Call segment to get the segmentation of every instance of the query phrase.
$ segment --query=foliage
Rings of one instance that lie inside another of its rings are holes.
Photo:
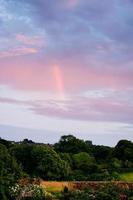
[[[52,194],[48,193],[45,189],[38,185],[33,184],[23,185],[24,186],[17,184],[11,187],[10,188],[10,196],[13,198],[11,199],[27,200],[27,199],[30,200],[30,199],[33,200],[52,200],[53,198]]]
[[[76,153],[74,154],[81,152],[90,152],[90,147],[91,149],[92,143],[88,141],[86,141],[86,142],[73,136],[74,135],[68,135],[66,136],[62,136],[59,142],[54,145],[56,151],[58,152],[69,153],[74,153],[72,154]]]
[[[33,173],[35,162],[33,158],[32,160],[32,152],[34,147],[33,145],[25,144],[21,143],[23,144],[17,144],[12,147],[10,151],[11,151],[11,153],[16,159],[19,164],[21,164],[22,167],[25,172],[31,176],[33,175]]]
[[[103,162],[104,160],[104,162],[109,159],[110,156],[112,152],[112,148],[110,147],[105,146],[101,145],[94,145],[93,148],[93,154],[96,159],[96,160],[101,161]]]
[[[25,139],[21,142],[17,143],[4,140],[0,138],[0,199],[5,200],[10,200],[9,195],[9,187],[12,187],[18,180],[21,177],[41,178],[45,180],[74,180],[83,181],[94,180],[98,181],[107,180],[132,180],[133,164],[133,144],[131,141],[123,140],[119,141],[114,148],[110,147],[97,145],[93,145],[91,141],[86,141],[79,139],[72,135],[65,135],[67,136],[62,136],[58,143],[54,145],[38,144],[30,140]],[[70,192],[71,198],[76,198],[77,194],[77,199],[88,198],[88,193],[82,191],[75,193],[75,191]],[[109,192],[103,190],[99,192],[99,199],[109,199]],[[50,194],[47,194],[49,199],[52,198]],[[68,194],[64,194],[66,195],[66,200]]]
[[[121,180],[125,181],[129,181],[133,182],[133,172],[127,172],[125,173],[121,173],[120,176]]]
[[[115,148],[113,152],[113,156],[123,161],[132,161],[133,163],[133,155],[132,157],[133,153],[133,143],[130,141],[126,140],[123,140],[119,141]]]
[[[116,186],[111,185],[107,185],[99,188],[97,188],[97,190],[92,189],[76,190],[69,191],[65,190],[60,197],[60,200],[92,200],[119,200],[123,198],[123,197],[127,199],[127,198],[132,199],[133,195],[133,194],[132,190],[128,189],[127,191],[123,189],[121,189]]]
[[[13,144],[9,141],[5,140],[1,138],[0,139],[0,144],[4,145],[5,146],[7,147],[5,148],[10,148],[12,145]]]
[[[22,165],[24,171],[30,175],[30,176],[34,176],[42,178],[46,180],[58,180],[65,179],[65,177],[68,177],[70,173],[70,167],[68,163],[60,158],[59,154],[56,153],[52,148],[45,145],[38,145],[26,144],[22,144],[16,146],[11,149],[12,154],[16,157],[17,161]]]
[[[85,172],[86,173],[87,173],[91,172],[92,168],[91,166],[95,163],[95,161],[94,157],[90,156],[89,154],[85,152],[80,152],[82,153],[74,154],[73,157],[74,169],[79,169]]]
[[[8,195],[8,190],[9,186],[10,186],[14,184],[19,177],[20,179],[21,174],[21,170],[20,166],[19,166],[14,158],[15,157],[13,157],[9,154],[8,150],[5,145],[0,144],[0,199],[6,200]]]
[[[46,180],[58,180],[65,179],[65,177],[68,177],[70,172],[70,167],[68,163],[61,159],[59,155],[51,148],[43,146],[35,146],[32,152],[32,158],[33,158],[35,162],[34,169],[34,173],[35,175],[40,177]]]

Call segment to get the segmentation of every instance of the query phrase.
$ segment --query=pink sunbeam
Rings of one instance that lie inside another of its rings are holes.
[[[59,66],[55,65],[53,68],[53,74],[55,81],[58,93],[61,100],[65,100],[64,87],[63,78],[61,70]]]

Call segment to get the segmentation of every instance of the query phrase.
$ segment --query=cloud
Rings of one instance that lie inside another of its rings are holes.
[[[133,104],[129,103],[129,102],[122,99],[121,101],[120,101],[112,96],[113,97],[96,97],[98,98],[90,97],[82,97],[78,96],[76,97],[71,98],[64,100],[49,100],[51,99],[43,100],[24,101],[8,98],[0,98],[0,103],[16,104],[21,106],[22,105],[26,106],[28,109],[32,111],[38,115],[47,116],[62,119],[68,119],[84,121],[115,122],[127,123],[131,124],[133,119]]]
[[[19,104],[17,105],[21,104],[19,105],[23,104],[26,104],[26,102],[14,99],[7,98],[3,97],[0,97],[0,103],[13,104]]]
[[[122,70],[111,68],[106,69],[106,67],[102,69],[103,68],[87,67],[82,67],[75,64],[68,65],[64,63],[64,65],[59,64],[60,74],[63,86],[64,93],[68,94],[72,92],[76,92],[76,93],[89,90],[90,89],[101,89],[105,88],[106,89],[123,90],[132,88],[133,82],[133,73],[132,69],[126,68],[120,69]],[[21,62],[19,67],[17,63],[10,61],[8,65],[6,64],[0,67],[0,83],[9,85],[15,88],[20,90],[45,91],[54,92],[59,91],[59,83],[57,86],[57,78],[54,74],[55,65],[51,63],[37,63],[33,61],[31,62]],[[0,56],[11,56],[16,55],[16,56],[29,53],[36,53],[36,50],[32,49],[24,49],[26,48],[18,50],[20,51],[9,52]]]
[[[80,4],[80,0],[68,0],[67,3],[68,8],[74,8]]]
[[[45,30],[46,33],[50,42],[49,45],[49,52],[53,55],[76,55],[82,59],[82,53],[86,59],[92,55],[91,59],[104,60],[105,63],[112,61],[119,63],[127,62],[127,60],[132,60],[132,58],[133,30],[132,25],[133,21],[132,12],[133,10],[130,2],[126,3],[127,2],[113,1],[108,2],[105,0],[99,5],[99,0],[84,1],[78,1],[74,0],[64,1],[60,0],[55,3],[51,0],[47,1],[38,0],[33,0],[32,3],[28,0],[29,1],[24,1],[25,5],[29,4],[30,8],[29,14],[31,18],[33,23],[38,27]],[[74,9],[68,9],[67,5],[74,6]],[[97,48],[100,46],[102,48]]]
[[[132,121],[132,95],[128,92],[126,104],[120,101],[122,100],[114,97],[94,100],[81,97],[81,93],[85,93],[91,90],[113,90],[117,91],[116,96],[118,96],[119,92],[133,90],[133,59],[132,55],[133,49],[133,9],[131,1],[123,1],[115,0],[109,1],[104,0],[99,4],[99,0],[92,0],[88,1],[84,0],[60,0],[56,1],[50,0],[25,0],[21,1],[15,0],[0,0],[0,32],[0,40],[1,44],[0,55],[0,84],[4,84],[20,91],[39,91],[44,92],[57,93],[58,99],[62,96],[65,101],[64,104],[56,102],[51,103],[33,102],[28,102],[25,104],[31,105],[30,109],[41,115],[55,116],[61,118],[88,120],[126,121]],[[70,101],[66,101],[70,94],[74,95]],[[9,101],[3,98],[3,103]],[[57,65],[58,69],[54,70]],[[23,104],[25,102],[18,102]]]
[[[35,48],[25,47],[20,46],[22,47],[18,47],[4,51],[0,51],[0,58],[7,58],[12,57],[21,56],[29,54],[34,54],[38,52],[39,51]]]
[[[46,115],[54,117],[57,117],[61,119],[67,119],[91,121],[98,121],[117,122],[132,123],[133,117],[133,105],[129,105],[128,103],[117,102],[112,99],[100,98],[95,99],[83,98],[78,97],[76,98],[65,102],[64,101],[62,107],[60,104],[62,103],[53,101],[50,103],[45,105],[45,103],[41,105],[37,105],[32,108],[31,109],[38,114],[42,115]]]
[[[37,36],[31,36],[31,37],[21,34],[16,34],[16,40],[22,43],[23,44],[28,45],[30,45],[35,46],[33,45],[37,46],[40,46],[41,44],[41,39]]]
[[[97,60],[106,64],[112,62],[118,65],[128,61],[132,61],[133,41],[133,30],[132,1],[125,1],[113,0],[109,2],[104,0],[99,4],[99,0],[92,0],[88,1],[84,0],[59,0],[55,2],[51,0],[42,1],[44,0],[23,0],[25,1],[10,0],[2,1],[3,3],[1,9],[4,32],[16,35],[19,41],[29,43],[35,43],[36,38],[32,37],[31,33],[37,37],[39,33],[45,34],[45,38],[48,42],[47,49],[43,49],[43,53],[46,53],[55,57],[61,57],[66,56],[68,60],[73,56],[77,58],[89,60]],[[5,19],[8,21],[8,26],[6,26]]]

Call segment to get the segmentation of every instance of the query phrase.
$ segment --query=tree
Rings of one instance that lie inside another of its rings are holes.
[[[38,177],[45,179],[52,180],[56,180],[65,179],[66,176],[67,178],[71,171],[69,164],[65,161],[61,159],[59,155],[55,152],[53,148],[45,145],[44,145],[21,144],[17,145],[11,149],[12,154],[14,155],[18,162],[19,163],[21,164],[24,171],[25,172],[29,175],[33,177],[35,176]]]
[[[133,153],[133,143],[131,141],[125,140],[120,140],[117,144],[115,148],[114,147],[113,156],[119,159],[120,160],[126,161],[130,161],[133,162],[133,155],[132,157]]]
[[[69,164],[60,158],[60,157],[51,147],[41,146],[37,146],[33,149],[32,154],[32,158],[33,158],[35,162],[34,169],[34,173],[35,175],[40,177],[46,180],[62,180],[68,177],[71,171]]]
[[[86,141],[79,139],[72,135],[64,135],[66,136],[62,136],[59,142],[54,145],[55,149],[57,152],[68,153],[73,153],[86,152],[90,152],[90,150],[92,143],[88,141],[84,142]]]
[[[80,152],[82,153],[74,154],[73,157],[73,163],[74,177],[79,180],[85,180],[90,179],[90,174],[97,172],[98,168],[98,167],[95,161],[94,157],[90,156],[89,154],[85,152]]]
[[[23,171],[32,176],[33,174],[34,167],[35,163],[34,159],[32,157],[32,153],[34,146],[35,145],[29,144],[18,144],[16,145],[10,150],[12,154],[16,159],[19,164],[21,164]]]
[[[119,171],[121,169],[122,165],[122,161],[120,161],[120,160],[116,158],[112,158],[109,163],[109,166],[111,170],[115,171]]]
[[[73,161],[72,154],[68,153],[60,153],[59,151],[59,154],[62,160],[66,161],[70,166],[71,168],[73,165]]]
[[[103,162],[107,161],[107,160],[111,154],[112,152],[112,148],[110,147],[100,145],[96,145],[94,146],[93,147],[93,151],[94,157],[95,157],[97,161],[103,161],[101,162],[105,161]]]
[[[0,199],[4,200],[8,199],[8,190],[9,186],[13,185],[18,179],[21,175],[21,170],[20,166],[19,166],[14,158],[15,157],[12,157],[9,153],[7,149],[4,145],[0,144]]]
[[[2,144],[6,146],[8,148],[10,148],[12,145],[13,144],[9,141],[5,140],[1,138],[0,139],[0,144]]]
[[[20,143],[25,144],[35,144],[32,140],[28,140],[27,138],[25,139]]]

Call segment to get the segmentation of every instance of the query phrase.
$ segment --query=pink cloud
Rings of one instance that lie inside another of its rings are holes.
[[[75,7],[79,4],[80,0],[69,0],[67,1],[67,5],[70,9],[71,8]]]
[[[26,101],[22,101],[14,99],[2,97],[0,97],[0,103],[11,104],[19,104],[17,105],[27,104],[27,102]]]
[[[12,65],[8,64],[8,66],[6,65],[0,67],[0,83],[9,85],[15,88],[24,90],[41,91],[58,92],[63,90],[63,93],[76,92],[85,91],[91,89],[99,89],[103,88],[112,89],[118,89],[122,90],[128,88],[132,88],[133,82],[133,72],[129,70],[122,70],[118,72],[117,69],[101,70],[76,66],[68,66],[70,67],[63,66],[59,66],[60,71],[55,71],[55,65],[51,65],[40,63],[42,64],[37,64],[33,62],[29,63],[30,62],[18,64],[19,63]]]
[[[0,103],[16,104],[22,106],[20,105],[25,105],[28,109],[32,111],[38,115],[46,116],[64,119],[69,119],[87,121],[95,121],[118,122],[131,123],[133,119],[133,105],[131,105],[127,102],[119,102],[115,100],[112,98],[96,98],[98,99],[93,98],[77,97],[78,98],[73,98],[69,100],[63,101],[46,100],[42,101],[22,101],[13,99],[5,98],[0,98]]]
[[[31,36],[31,37],[21,34],[16,34],[16,40],[26,45],[35,45],[40,46],[42,42],[41,40],[42,39],[37,36]]]
[[[129,103],[120,103],[116,102],[112,99],[102,99],[96,98],[98,99],[80,98],[75,98],[69,101],[63,102],[64,107],[62,106],[61,108],[60,102],[54,102],[52,101],[48,103],[39,104],[35,105],[31,108],[36,114],[53,117],[64,119],[70,119],[88,121],[109,121],[120,122],[131,123],[133,119],[133,106],[128,104]]]
[[[21,56],[29,54],[33,54],[38,52],[39,51],[35,48],[30,47],[26,47],[22,46],[23,47],[18,47],[4,51],[0,51],[0,58],[7,58],[12,57]]]

